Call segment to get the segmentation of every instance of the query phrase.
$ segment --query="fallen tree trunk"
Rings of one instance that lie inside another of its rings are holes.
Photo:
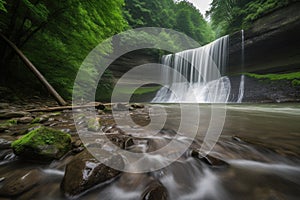
[[[0,35],[4,40],[16,53],[21,59],[30,71],[34,72],[33,73],[38,79],[46,88],[48,91],[55,99],[58,103],[58,104],[64,106],[68,104],[64,101],[64,100],[56,91],[48,82],[44,77],[29,60],[21,51],[21,50],[2,34],[0,32]]]
[[[54,107],[40,108],[36,109],[26,110],[26,112],[50,112],[66,110],[79,109],[87,108],[91,108],[95,107],[94,108],[103,110],[105,107],[102,103],[96,102],[97,103],[83,105],[73,106],[62,106]]]

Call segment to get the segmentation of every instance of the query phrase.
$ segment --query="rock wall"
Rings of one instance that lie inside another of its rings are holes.
[[[293,85],[291,80],[279,80],[273,81],[266,79],[258,79],[247,76],[245,76],[244,81],[244,96],[242,102],[245,103],[272,103],[295,102],[300,102],[300,86]],[[230,76],[231,88],[231,92],[230,96],[229,101],[236,102],[239,91],[241,76]]]
[[[296,71],[300,70],[300,41],[299,37],[300,33],[300,2],[296,2],[288,6],[275,11],[255,21],[250,28],[244,32],[245,42],[245,54],[244,67],[242,67],[241,46],[241,32],[238,32],[230,36],[230,45],[229,66],[226,74],[233,74],[241,72],[272,73]]]

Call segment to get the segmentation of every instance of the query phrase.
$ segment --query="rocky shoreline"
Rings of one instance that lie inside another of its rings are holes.
[[[33,199],[47,194],[50,198],[61,199],[94,198],[93,193],[114,183],[125,192],[133,190],[140,191],[138,199],[149,200],[164,200],[169,199],[170,192],[161,181],[164,173],[169,173],[173,170],[181,170],[189,166],[193,170],[195,166],[190,166],[190,162],[198,165],[200,171],[207,167],[213,170],[226,169],[220,171],[227,176],[231,165],[227,163],[226,159],[252,159],[263,162],[270,162],[270,160],[261,155],[251,154],[245,150],[236,150],[246,145],[260,152],[274,152],[286,157],[298,157],[298,153],[291,151],[285,151],[276,147],[260,145],[259,141],[234,136],[223,141],[218,142],[215,148],[218,152],[222,152],[223,157],[216,153],[202,157],[199,152],[200,146],[199,142],[193,142],[185,154],[165,169],[148,173],[131,173],[121,171],[126,161],[123,157],[113,152],[115,148],[133,152],[152,152],[163,147],[170,142],[170,138],[175,137],[178,133],[169,129],[163,129],[154,137],[150,137],[128,133],[116,124],[111,112],[113,108],[121,118],[127,110],[137,126],[144,126],[150,123],[148,105],[138,104],[108,104],[104,107],[78,109],[75,113],[67,109],[60,112],[25,112],[34,108],[48,108],[44,105],[56,105],[52,101],[41,99],[30,103],[25,100],[22,104],[16,103],[12,104],[0,103],[0,199]],[[91,137],[89,142],[83,143],[75,126],[74,119],[78,128]],[[91,149],[102,149],[102,157],[96,159],[90,152]],[[119,169],[112,168],[104,163],[114,163]],[[97,112],[95,118],[89,117],[88,112]],[[179,184],[184,188],[189,181],[183,183],[180,178]],[[145,148],[141,148],[142,143]]]
[[[58,188],[55,189],[60,196],[66,198],[78,198],[94,188],[107,184],[116,179],[119,179],[122,173],[122,179],[126,178],[126,174],[118,170],[109,167],[104,164],[106,162],[113,162],[120,166],[124,165],[124,160],[120,155],[116,155],[109,151],[104,154],[101,162],[93,157],[83,144],[78,135],[74,124],[73,117],[76,118],[79,126],[90,134],[97,134],[101,129],[102,135],[98,135],[97,139],[86,145],[90,148],[102,148],[110,144],[104,144],[100,142],[101,138],[108,138],[111,143],[122,149],[132,151],[138,151],[135,147],[140,139],[126,133],[116,126],[111,114],[111,107],[107,106],[103,109],[96,110],[97,112],[96,118],[87,118],[83,113],[88,110],[78,110],[74,116],[71,110],[64,110],[60,112],[25,112],[35,107],[48,108],[40,105],[55,105],[55,102],[41,100],[34,103],[26,104],[15,104],[11,105],[7,103],[0,103],[0,167],[0,197],[9,198],[32,199],[38,193],[45,191],[44,187],[47,177],[47,170],[55,174],[63,174]],[[143,175],[143,179],[131,180],[143,185],[135,186],[144,188],[142,193],[140,199],[151,199],[160,200],[167,199],[168,194],[166,188],[157,180],[151,176]],[[149,123],[149,114],[147,109],[144,105],[135,103],[130,105],[121,104],[113,105],[114,109],[121,111],[129,109],[133,119],[137,124],[144,125]],[[28,168],[17,167],[14,172],[3,170],[1,166],[11,162],[19,163],[18,166],[32,166]],[[207,157],[204,161],[199,162],[207,163],[212,166],[227,166],[222,161],[216,162],[217,158]],[[197,157],[199,156],[194,145],[195,150],[191,149],[190,156]],[[161,147],[158,145],[154,145],[151,151]],[[147,142],[154,143],[159,142],[152,139]],[[160,134],[169,134],[167,129]],[[58,187],[53,182],[49,187]],[[44,170],[44,165],[51,169]],[[214,162],[207,162],[212,159]]]

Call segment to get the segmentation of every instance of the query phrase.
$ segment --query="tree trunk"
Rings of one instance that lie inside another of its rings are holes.
[[[63,105],[61,106],[67,105],[67,104],[64,100],[56,91],[48,82],[44,77],[35,67],[21,51],[9,40],[2,34],[0,32],[0,35],[4,40],[16,53],[21,59],[24,63],[29,69],[29,70],[33,72],[33,73],[39,80],[47,89],[51,95],[55,98],[59,105]]]

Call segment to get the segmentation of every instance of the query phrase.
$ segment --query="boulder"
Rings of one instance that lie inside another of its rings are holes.
[[[115,105],[114,103],[113,110],[116,111],[126,111],[130,108],[126,105],[121,103],[116,103]]]
[[[207,156],[202,157],[198,150],[192,150],[191,155],[196,158],[205,163],[213,167],[225,167],[229,165],[228,163],[216,157],[209,155],[205,155]]]
[[[158,181],[155,180],[151,182],[150,183],[146,188],[141,197],[142,200],[164,200],[168,199],[168,193],[166,188]]]
[[[15,141],[11,145],[15,154],[19,156],[35,160],[39,159],[43,161],[48,160],[59,159],[68,152],[71,148],[71,137],[69,134],[50,128],[42,127],[34,130],[25,135],[19,139]]]
[[[22,117],[17,120],[19,124],[20,123],[23,124],[30,123],[34,120],[33,119],[32,117]]]
[[[13,173],[9,173],[9,175],[1,182],[2,186],[0,189],[0,195],[3,196],[15,196],[19,195],[32,188],[42,179],[42,176],[40,171],[36,169],[29,171],[18,170],[20,171],[14,171]]]
[[[86,150],[75,156],[71,162],[67,164],[64,177],[61,186],[62,189],[67,196],[76,196],[98,184],[103,183],[112,179],[119,175],[120,171],[114,169],[107,166],[102,163],[117,165],[122,168],[124,167],[124,161],[120,155],[114,155],[106,151],[101,154],[101,159],[100,161],[95,158]]]
[[[100,130],[100,128],[99,119],[95,118],[90,118],[88,121],[88,131],[91,131],[96,132]]]

